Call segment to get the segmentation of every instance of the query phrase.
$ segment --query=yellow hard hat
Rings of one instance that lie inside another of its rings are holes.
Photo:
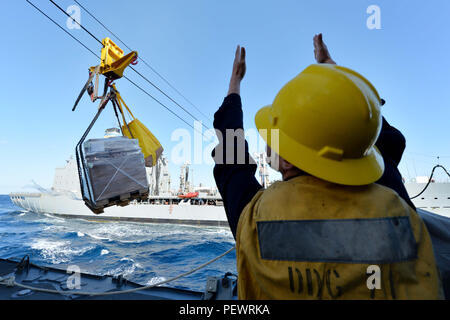
[[[375,182],[382,176],[384,169],[384,162],[379,150],[374,146],[381,129],[381,100],[376,90],[370,82],[358,73],[345,67],[329,64],[315,64],[308,67],[280,90],[272,104],[259,110],[255,117],[256,126],[260,131],[266,129],[268,134],[261,134],[266,143],[283,158],[300,169],[323,180],[345,185],[365,185]],[[278,141],[271,139],[278,134]]]

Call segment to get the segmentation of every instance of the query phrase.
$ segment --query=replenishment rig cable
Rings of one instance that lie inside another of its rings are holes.
[[[197,110],[203,117],[209,121],[210,121],[209,117],[204,114],[198,107],[187,98],[176,88],[163,76],[153,67],[148,63],[140,56],[137,58],[140,60],[161,79],[171,88],[177,93],[187,102]],[[86,7],[81,4],[76,0],[73,1],[82,8],[89,15],[106,30],[112,35],[120,42],[130,51],[133,51],[122,39],[103,23],[90,12]]]
[[[176,101],[162,90],[156,85],[141,73],[136,70],[136,69],[130,66],[130,70],[131,69],[143,79],[151,85],[171,101],[174,103],[191,117],[196,121],[201,122],[204,127],[209,131],[209,127],[204,124],[200,121],[191,113],[185,108],[182,106]],[[78,21],[75,19],[63,9],[56,3],[52,0],[48,0],[69,18],[78,25],[94,39],[98,42],[103,46],[103,43],[94,35]]]
[[[197,131],[204,136],[204,133],[199,131],[193,126],[175,112],[152,95],[129,78],[125,76],[123,77],[129,81],[129,82],[148,96],[172,114],[182,121],[191,128],[196,131]],[[70,33],[53,19],[44,12],[29,0],[25,1],[37,10],[37,11],[43,15],[68,35],[77,42],[99,59],[101,58],[92,50],[88,47],[82,42]],[[191,115],[194,119],[198,121],[195,117]],[[75,20],[71,17],[75,22]]]
[[[430,177],[427,183],[423,189],[420,193],[412,197],[410,197],[411,200],[416,198],[423,194],[429,186],[432,181],[433,176],[436,168],[442,168],[446,174],[450,177],[450,175],[446,168],[441,165],[435,165],[432,170],[430,176]]]

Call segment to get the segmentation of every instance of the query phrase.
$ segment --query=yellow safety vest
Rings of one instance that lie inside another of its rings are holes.
[[[259,191],[244,209],[239,220],[236,239],[239,299],[443,299],[443,293],[429,234],[421,218],[392,190],[377,184],[362,186],[346,186],[330,183],[311,176],[300,176],[287,181],[274,183],[269,189]]]

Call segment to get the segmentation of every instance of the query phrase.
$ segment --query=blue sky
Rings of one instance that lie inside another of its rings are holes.
[[[400,169],[405,178],[428,174],[436,160],[435,156],[441,155],[440,163],[450,168],[449,89],[450,53],[448,16],[450,12],[450,2],[446,0],[425,1],[355,1],[181,1],[95,1],[79,0],[176,87],[209,118],[209,122],[154,74],[141,62],[136,68],[157,84],[172,97],[211,128],[213,115],[226,94],[236,45],[241,44],[247,48],[247,73],[242,85],[241,94],[243,101],[245,128],[254,128],[253,118],[259,108],[270,103],[283,85],[314,61],[312,41],[313,35],[321,31],[335,62],[359,71],[372,82],[387,102],[382,111],[389,122],[401,130],[407,139],[407,148]],[[75,113],[71,111],[72,104],[87,77],[87,67],[98,64],[98,60],[24,1],[4,3],[0,21],[0,31],[3,47],[0,53],[3,75],[0,81],[2,124],[0,128],[0,194],[18,190],[32,179],[46,187],[51,187],[55,167],[63,165],[96,112],[96,107],[85,96]],[[178,142],[170,140],[173,131],[180,128],[191,129],[123,79],[116,82],[124,98],[136,115],[160,139],[168,155]],[[190,117],[128,69],[126,74],[192,124]],[[212,165],[193,165],[196,183],[213,185]],[[381,29],[369,30],[366,25],[368,5],[377,4],[381,10]],[[115,124],[113,113],[109,108],[93,129],[91,137],[100,137],[105,129]],[[33,0],[38,6],[62,25],[66,26],[66,17],[48,1]],[[82,10],[81,22],[100,39],[110,35]],[[69,31],[99,54],[101,46],[81,29]],[[172,163],[170,169],[174,186],[178,184],[179,166]],[[69,0],[57,0],[58,4],[65,9],[74,2]]]

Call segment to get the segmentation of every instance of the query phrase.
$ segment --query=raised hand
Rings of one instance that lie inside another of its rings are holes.
[[[321,32],[320,34],[314,36],[313,40],[314,46],[314,53],[317,63],[327,63],[336,64],[332,58],[331,57],[327,48],[327,47],[323,41]]]
[[[232,75],[231,76],[228,94],[235,93],[240,94],[240,83],[244,77],[246,72],[246,65],[245,58],[246,54],[245,49],[243,46],[242,48],[238,45],[236,49],[234,62],[233,63]]]

